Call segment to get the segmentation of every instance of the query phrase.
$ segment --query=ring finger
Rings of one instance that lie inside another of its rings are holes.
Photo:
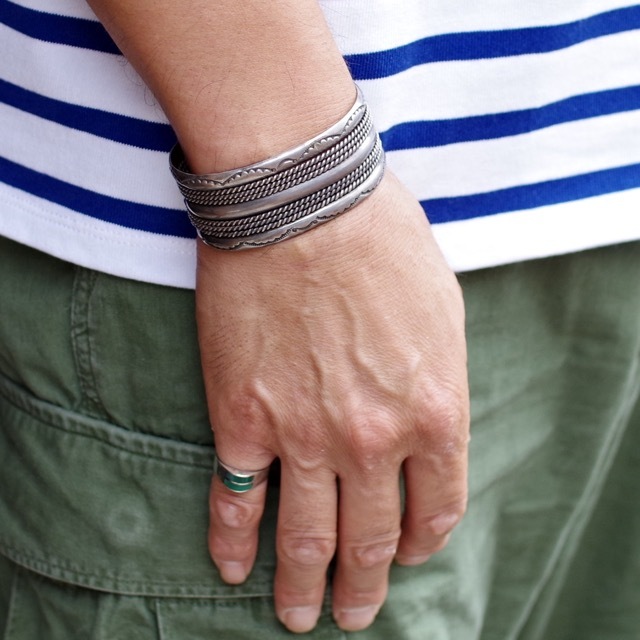
[[[380,467],[375,475],[357,479],[347,477],[341,485],[339,515],[339,535],[338,568],[334,583],[334,617],[341,628],[348,631],[361,630],[370,625],[387,596],[389,567],[395,555],[400,534],[401,511],[398,470],[394,471],[390,466],[383,471]]]

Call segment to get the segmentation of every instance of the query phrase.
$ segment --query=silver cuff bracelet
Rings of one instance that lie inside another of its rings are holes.
[[[170,153],[171,170],[184,197],[190,220],[205,243],[219,249],[245,249],[272,244],[309,229],[346,211],[372,192],[380,181],[384,171],[384,152],[359,88],[356,99],[351,109],[339,122],[307,142],[267,160],[237,169],[215,174],[195,175],[190,173],[181,147],[177,144]]]

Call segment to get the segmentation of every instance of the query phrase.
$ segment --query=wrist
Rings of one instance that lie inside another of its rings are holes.
[[[343,116],[353,103],[355,92],[351,77],[346,73],[335,80],[323,79],[296,85],[256,84],[240,84],[237,89],[222,98],[208,100],[198,109],[199,115],[185,114],[173,118],[173,125],[193,173],[217,173],[249,165],[277,155],[320,133]]]
[[[170,156],[172,171],[185,200],[190,219],[202,240],[216,248],[231,250],[257,248],[285,240],[331,220],[355,206],[374,191],[384,173],[384,153],[362,95],[359,90],[351,109],[338,121],[318,135],[283,153],[267,160],[224,172],[204,174],[192,173],[181,148],[177,144]]]

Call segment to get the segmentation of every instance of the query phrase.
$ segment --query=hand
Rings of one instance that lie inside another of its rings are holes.
[[[388,171],[378,189],[359,206],[314,230],[271,247],[232,253],[199,246],[197,305],[200,346],[210,414],[218,454],[228,465],[247,470],[266,468],[277,456],[281,462],[281,489],[278,521],[275,607],[280,620],[292,631],[303,632],[315,627],[325,589],[327,565],[337,551],[333,609],[339,627],[356,631],[370,625],[387,594],[389,563],[418,564],[443,547],[466,505],[466,454],[468,438],[468,398],[462,297],[457,282],[438,250],[421,207]],[[209,549],[224,581],[240,584],[250,572],[256,554],[258,527],[265,500],[266,482],[243,494],[232,493],[215,477],[211,490]],[[405,475],[406,505],[402,516],[399,486],[400,471]]]

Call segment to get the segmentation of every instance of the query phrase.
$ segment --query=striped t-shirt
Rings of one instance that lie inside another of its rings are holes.
[[[616,0],[322,0],[332,32],[370,106],[387,153],[388,164],[421,202],[447,259],[455,270],[469,270],[640,238],[640,4]],[[168,168],[168,152],[176,138],[149,90],[124,58],[83,0],[0,0],[0,233],[71,262],[113,274],[155,283],[187,287],[194,286],[195,236]]]

